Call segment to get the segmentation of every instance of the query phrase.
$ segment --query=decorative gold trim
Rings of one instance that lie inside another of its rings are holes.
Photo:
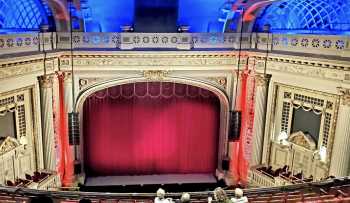
[[[169,71],[163,70],[148,70],[146,71],[142,71],[143,75],[143,77],[147,79],[147,80],[154,81],[162,81],[169,75]]]
[[[304,132],[299,131],[295,133],[294,133],[289,136],[287,140],[292,143],[303,147],[305,148],[313,151],[316,150],[316,144],[314,140],[309,135],[302,133]]]
[[[41,76],[38,78],[40,85],[40,87],[45,88],[52,88],[53,86],[53,77],[55,76],[51,75],[45,75],[47,76],[43,75],[45,76]]]
[[[56,71],[56,74],[58,78],[62,78],[64,81],[69,80],[71,80],[72,76],[72,73],[69,71]]]
[[[265,74],[255,74],[255,78],[256,86],[259,86],[264,87],[268,86],[268,84],[272,76],[273,75],[268,74],[264,75]]]

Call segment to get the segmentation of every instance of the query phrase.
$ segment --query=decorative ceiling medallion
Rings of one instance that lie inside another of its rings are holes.
[[[145,71],[142,71],[143,75],[143,77],[147,79],[148,80],[155,81],[159,81],[163,80],[168,76],[170,71],[164,70],[149,70]]]

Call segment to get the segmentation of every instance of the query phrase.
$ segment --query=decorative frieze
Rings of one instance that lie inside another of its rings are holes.
[[[6,78],[24,75],[36,73],[38,73],[45,70],[44,69],[43,60],[41,59],[37,59],[33,60],[29,60],[17,62],[12,62],[5,64],[0,65],[0,79],[4,79]],[[54,69],[54,61],[56,60],[50,60],[46,61],[46,71],[51,73]]]
[[[141,54],[139,55],[116,55],[112,56],[94,55],[83,55],[75,56],[74,61],[74,65],[79,66],[83,66],[84,68],[88,68],[92,66],[120,66],[134,68],[132,67],[149,66],[205,66],[220,65],[218,66],[227,65],[236,65],[236,59],[233,55],[223,54],[219,54],[211,55],[213,54],[203,55],[192,55],[194,54],[185,55],[181,54],[177,55],[147,55]],[[60,58],[61,66],[70,66],[70,58],[64,56]]]
[[[299,75],[324,79],[339,80],[345,81],[349,81],[346,72],[343,70],[350,70],[350,67],[340,66],[340,65],[320,62],[316,63],[317,62],[310,61],[294,60],[282,58],[269,58],[268,63],[267,70],[270,72],[276,71],[281,72],[294,74]],[[261,57],[256,57],[256,68],[260,71],[264,70],[265,65],[265,60]]]

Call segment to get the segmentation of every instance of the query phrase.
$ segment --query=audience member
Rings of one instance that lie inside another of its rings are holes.
[[[190,203],[190,194],[188,193],[183,193],[180,200],[181,203]]]
[[[243,195],[243,190],[239,188],[236,188],[235,191],[235,197],[231,198],[232,203],[246,203],[248,202],[248,198],[244,196]]]
[[[220,187],[219,187],[215,189],[214,192],[214,197],[215,201],[217,201],[219,203],[231,203],[231,200],[227,198],[227,194],[226,194],[225,190],[224,190]]]
[[[154,203],[170,203],[173,201],[169,198],[165,198],[165,190],[164,190],[161,188],[159,188],[156,193],[157,196],[156,197],[154,201]]]
[[[52,198],[45,196],[39,196],[35,197],[31,198],[31,199],[30,203],[53,203],[53,202]]]
[[[80,200],[79,203],[91,203],[93,202],[89,199],[84,198]]]

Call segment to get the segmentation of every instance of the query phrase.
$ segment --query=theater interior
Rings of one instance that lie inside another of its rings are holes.
[[[96,203],[153,203],[158,187],[166,191],[165,196],[175,202],[182,202],[181,195],[185,192],[190,195],[190,203],[234,203],[235,189],[241,187],[249,202],[350,202],[350,0],[81,0],[0,0],[0,203],[29,203],[37,197],[49,197],[56,203],[76,203],[85,197]],[[214,190],[222,187],[230,202],[218,200]]]

